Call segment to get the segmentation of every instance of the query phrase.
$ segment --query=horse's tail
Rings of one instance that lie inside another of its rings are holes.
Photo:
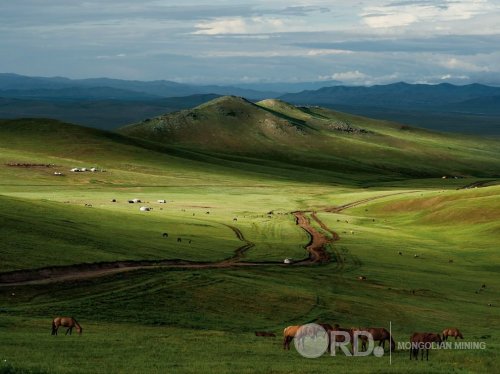
[[[57,330],[56,329],[56,325],[54,319],[52,322],[52,335],[55,335]]]
[[[391,351],[395,351],[396,346],[395,343],[394,339],[393,339],[392,335],[390,335],[390,339]]]

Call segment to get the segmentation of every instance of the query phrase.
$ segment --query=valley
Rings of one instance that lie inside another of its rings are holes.
[[[498,359],[500,287],[498,279],[500,216],[500,142],[466,135],[447,135],[314,107],[296,107],[276,99],[253,103],[240,98],[224,97],[181,112],[154,117],[111,133],[52,120],[30,119],[0,120],[0,325],[2,341],[0,359],[15,369],[34,373],[185,372],[230,373],[234,372],[325,373],[334,370],[360,372],[492,372]],[[388,355],[356,358],[325,355],[312,361],[282,347],[283,327],[310,322],[337,323],[343,326],[391,326],[396,341],[407,341],[413,331],[439,331],[452,325],[461,329],[467,341],[485,341],[485,350],[433,350],[430,362],[409,362],[407,350],[393,351],[390,365]],[[57,315],[74,316],[83,327],[82,336],[50,336],[50,320]],[[277,338],[255,336],[256,331],[274,332]],[[76,168],[97,168],[97,172],[70,172]],[[14,164],[49,165],[19,167]]]

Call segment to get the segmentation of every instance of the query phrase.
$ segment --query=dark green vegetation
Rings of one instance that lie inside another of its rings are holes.
[[[242,242],[227,225],[237,227],[255,246],[243,255],[242,261],[281,261],[286,257],[303,259],[308,238],[289,211],[316,211],[320,220],[341,238],[327,247],[334,260],[329,264],[309,266],[266,265],[255,267],[229,267],[214,269],[144,269],[91,277],[76,273],[71,280],[23,285],[0,285],[0,373],[21,372],[89,373],[132,372],[250,373],[411,372],[494,372],[498,361],[500,288],[497,244],[500,238],[500,186],[495,182],[500,164],[498,143],[474,138],[448,136],[316,108],[296,108],[279,101],[267,101],[254,105],[242,100],[224,98],[195,109],[151,121],[134,129],[136,138],[45,120],[0,121],[0,272],[97,261],[180,258],[201,261],[218,261],[232,256]],[[486,342],[486,350],[431,351],[429,362],[409,362],[407,351],[394,352],[392,366],[387,358],[324,357],[312,360],[281,348],[281,332],[285,326],[315,321],[339,323],[343,326],[393,326],[395,341],[407,341],[412,331],[440,331],[447,327],[460,327],[467,341]],[[72,315],[83,325],[83,336],[50,336],[50,321],[56,315]],[[334,214],[328,208],[363,200],[362,204]],[[106,172],[70,173],[70,167],[94,167]],[[253,331],[275,331],[277,338],[257,338]],[[318,231],[330,236],[315,220],[310,221]],[[155,208],[150,212],[138,211],[143,204]],[[146,203],[128,204],[130,198],[139,198]],[[466,179],[441,179],[459,173]],[[476,182],[482,187],[456,190]],[[155,137],[152,122],[161,128]],[[207,116],[195,122],[191,115]]]

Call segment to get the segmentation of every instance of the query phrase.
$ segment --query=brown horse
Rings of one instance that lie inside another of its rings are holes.
[[[292,325],[294,326],[289,326],[284,329],[283,332],[284,340],[283,345],[284,343],[284,349],[286,349],[290,350],[290,344],[297,334],[301,326],[299,325]]]
[[[369,333],[372,337],[374,341],[378,341],[380,346],[385,350],[385,341],[390,342],[390,350],[393,351],[395,350],[395,342],[392,337],[388,330],[384,328],[362,328],[357,331],[363,331]],[[368,338],[361,334],[360,339],[362,343],[362,349],[366,351],[366,346]]]
[[[304,340],[308,337],[314,339],[316,339],[320,334],[324,334],[326,332],[324,330],[328,331],[325,326],[329,326],[331,329],[331,326],[327,325],[305,324],[307,325],[301,325],[289,326],[284,329],[284,349],[290,349],[290,342],[295,338],[298,346],[304,347]]]
[[[458,338],[464,339],[462,333],[456,328],[448,328],[442,331],[443,342],[444,341],[446,341],[448,337],[455,337],[455,341]]]
[[[343,332],[348,334],[351,344],[351,348],[353,349],[352,343],[353,341],[353,329],[343,328],[336,324],[332,327],[327,324],[323,327],[327,330],[328,334],[328,352],[332,353],[331,347],[332,345],[332,332]],[[335,343],[341,343],[345,342],[346,338],[344,335],[340,335],[335,334]],[[325,328],[325,326],[331,327],[329,329]],[[335,351],[336,350],[336,346],[334,346]]]
[[[66,336],[69,332],[70,336],[72,334],[72,330],[75,326],[77,331],[81,336],[83,330],[79,323],[72,317],[56,317],[52,322],[52,335],[57,335],[58,333],[58,329],[60,326],[67,327]]]
[[[416,361],[418,358],[418,353],[421,348],[422,351],[421,356],[421,360],[423,360],[424,350],[425,348],[426,352],[426,358],[428,362],[429,351],[431,346],[433,342],[440,344],[442,342],[441,338],[439,334],[431,333],[420,333],[414,332],[410,338],[411,347],[410,348],[410,361],[412,358],[412,354]]]

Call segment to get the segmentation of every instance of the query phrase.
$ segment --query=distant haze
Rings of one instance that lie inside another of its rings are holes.
[[[500,0],[375,0],[371,1],[331,0],[251,0],[185,0],[181,2],[158,0],[75,1],[53,0],[18,0],[0,2],[0,71],[39,76],[67,76],[73,78],[106,77],[125,79],[152,80],[163,79],[186,83],[205,84],[248,84],[247,88],[283,91],[282,87],[268,83],[331,82],[347,85],[371,85],[405,81],[411,83],[444,83],[465,84],[476,82],[491,85],[500,85]]]

